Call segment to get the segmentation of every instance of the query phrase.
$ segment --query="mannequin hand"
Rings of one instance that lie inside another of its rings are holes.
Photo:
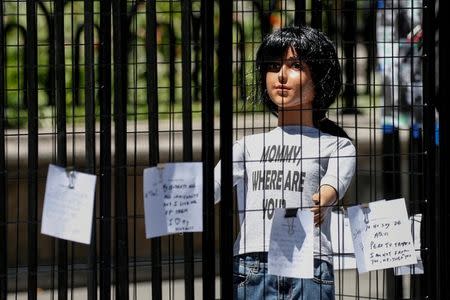
[[[314,205],[311,210],[314,214],[314,222],[315,226],[320,226],[323,222],[327,214],[328,214],[337,198],[337,192],[332,186],[328,185],[322,185],[319,190],[319,192],[314,194],[312,198]]]

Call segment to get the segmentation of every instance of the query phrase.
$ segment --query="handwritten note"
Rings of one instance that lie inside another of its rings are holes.
[[[41,229],[41,233],[51,236],[72,241],[86,244],[90,244],[96,179],[97,176],[74,171],[68,173],[64,168],[49,164],[44,201]]]
[[[285,209],[280,208],[275,210],[274,217],[271,229],[268,257],[268,273],[274,275],[296,278],[312,278],[314,274],[313,263],[313,251],[314,245],[313,226],[313,213],[309,211],[298,211],[295,217],[285,218]]]
[[[352,269],[356,268],[356,264],[355,253],[353,242],[351,235],[349,219],[344,212],[340,211],[333,211],[331,214],[331,222],[330,226],[331,234],[332,249],[333,253],[333,265],[334,269]]]
[[[411,229],[414,240],[414,246],[417,260],[417,264],[413,265],[406,266],[396,267],[393,273],[398,276],[402,275],[413,274],[417,275],[420,274],[424,274],[424,270],[423,263],[421,256],[421,241],[420,237],[422,216],[421,214],[417,214],[409,218],[411,224]]]
[[[404,198],[387,201],[379,201],[370,203],[368,208],[364,208],[360,206],[349,207],[348,212],[353,242],[354,242],[356,260],[359,272],[362,273],[374,270],[384,269],[413,264],[417,262],[416,256],[414,250],[410,227],[410,223],[408,220]]]
[[[175,233],[188,232],[198,232],[203,230],[202,215],[202,163],[197,162],[193,163],[169,163],[150,168],[144,169],[144,201],[145,219],[146,237],[151,238]]]

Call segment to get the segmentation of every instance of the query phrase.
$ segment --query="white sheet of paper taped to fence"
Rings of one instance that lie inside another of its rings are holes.
[[[43,210],[42,218],[41,233],[51,236],[63,239],[86,244],[90,244],[91,238],[92,221],[95,192],[96,176],[89,174],[73,171],[68,173],[65,168],[60,167],[50,164],[48,170]]]
[[[333,265],[334,269],[356,269],[356,262],[354,250],[353,241],[351,235],[349,219],[342,211],[333,211],[331,214],[331,223],[330,227],[331,233],[331,237],[333,256]]]
[[[410,217],[411,226],[411,230],[414,238],[414,246],[417,259],[417,263],[414,265],[396,267],[394,272],[396,276],[402,275],[413,274],[417,275],[420,274],[424,274],[424,270],[423,263],[421,257],[421,242],[420,235],[422,216],[421,214],[417,214]]]
[[[203,228],[202,205],[202,162],[194,162],[192,163],[172,163],[162,164],[156,167],[148,168],[144,170],[144,201],[145,219],[146,237],[150,238],[162,236],[175,233],[188,232],[201,232]]]
[[[282,208],[275,209],[273,221],[271,229],[268,257],[268,273],[274,275],[296,278],[312,278],[314,274],[313,261],[314,236],[313,213],[309,211],[302,211],[298,210],[296,217],[285,218],[285,214],[286,210]]]
[[[365,208],[359,206],[349,207],[348,212],[358,270],[361,273],[374,270],[384,269],[413,264],[417,263],[411,232],[404,199],[386,200],[369,203],[369,207]]]

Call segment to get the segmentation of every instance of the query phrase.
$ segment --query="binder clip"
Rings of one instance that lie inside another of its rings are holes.
[[[289,218],[296,217],[297,215],[298,208],[286,208],[285,213],[285,218]]]
[[[288,233],[290,235],[294,234],[294,219],[291,218],[295,218],[297,216],[298,208],[286,208],[285,211],[285,218],[287,219]]]
[[[74,167],[66,167],[66,174],[68,178],[69,183],[68,184],[69,189],[74,189],[75,186],[76,172],[74,169]]]
[[[364,220],[365,224],[369,224],[369,218],[368,214],[370,213],[370,208],[368,203],[364,203],[366,204],[361,204],[361,208],[364,215]]]

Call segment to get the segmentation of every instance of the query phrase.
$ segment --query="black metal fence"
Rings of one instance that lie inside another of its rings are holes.
[[[391,271],[374,271],[361,277],[355,270],[336,270],[336,297],[340,299],[445,299],[448,265],[446,232],[449,218],[448,199],[448,150],[449,112],[445,100],[449,89],[440,83],[448,78],[448,63],[444,46],[438,43],[441,18],[435,0],[346,1],[229,0],[93,1],[0,1],[0,242],[0,299],[27,297],[31,299],[43,298],[134,299],[232,299],[232,244],[236,229],[237,210],[231,201],[224,201],[215,208],[213,201],[213,169],[219,157],[222,161],[222,198],[233,199],[231,143],[246,134],[269,131],[275,120],[260,105],[252,103],[255,80],[254,60],[256,49],[264,36],[275,28],[291,25],[308,24],[325,32],[336,45],[344,74],[344,87],[336,105],[331,108],[329,115],[350,134],[357,149],[357,169],[354,181],[341,206],[405,196],[410,214],[423,213],[421,254],[425,265],[425,274],[394,277]],[[160,162],[195,161],[203,161],[204,192],[203,232],[145,240],[142,192],[142,169]],[[47,166],[51,162],[98,176],[91,246],[86,246],[40,235],[40,222]]]

